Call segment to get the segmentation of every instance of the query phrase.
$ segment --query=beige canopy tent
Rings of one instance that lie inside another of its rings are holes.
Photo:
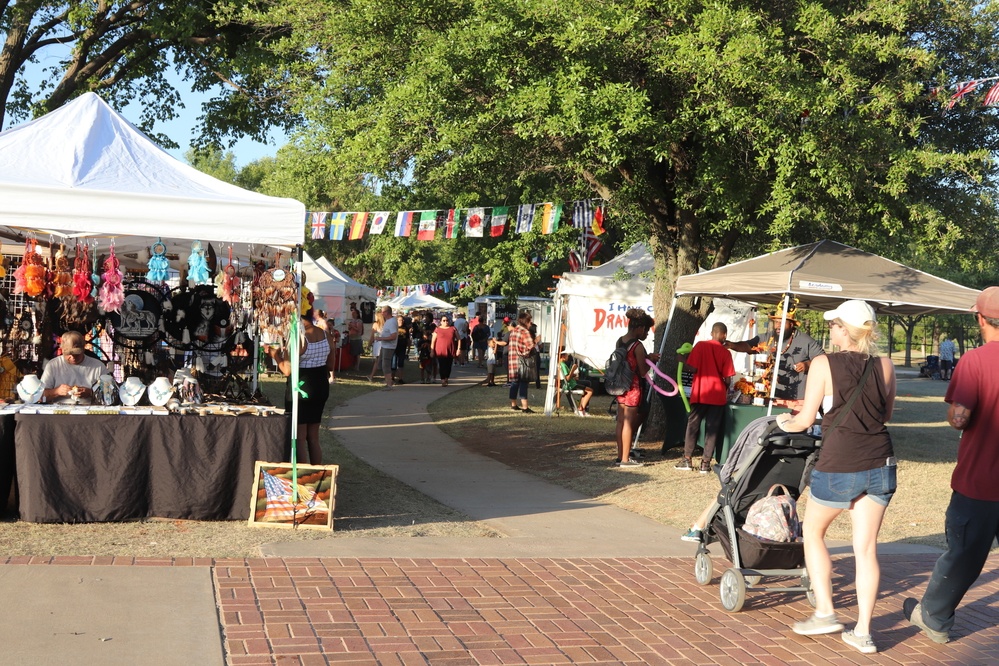
[[[832,310],[844,300],[861,299],[870,303],[877,313],[884,315],[904,315],[968,313],[980,292],[864,251],[831,240],[823,240],[813,243],[794,247],[727,265],[717,269],[678,278],[673,301],[659,351],[663,353],[673,318],[677,298],[685,296],[721,297],[759,303],[781,304],[782,318],[777,348],[782,348],[784,323],[792,297],[797,299],[796,308],[824,311]],[[771,400],[778,383],[772,381]]]
[[[719,296],[746,301],[765,303],[781,303],[787,294],[798,298],[798,308],[824,311],[831,310],[844,300],[861,299],[869,302],[879,314],[905,315],[967,313],[974,304],[979,292],[870,253],[829,240],[794,247],[697,274],[682,276],[676,282],[675,296]]]

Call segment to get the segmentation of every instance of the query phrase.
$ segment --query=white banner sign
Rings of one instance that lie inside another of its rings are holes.
[[[568,309],[567,322],[566,350],[575,357],[591,366],[602,370],[615,347],[617,340],[627,333],[628,320],[625,315],[628,309],[635,307],[645,310],[651,317],[653,313],[651,294],[648,299],[626,304],[602,298],[591,298],[576,296],[570,298]],[[650,333],[644,344],[648,352],[654,352],[654,331]]]

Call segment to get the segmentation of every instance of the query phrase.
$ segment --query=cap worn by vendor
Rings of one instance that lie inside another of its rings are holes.
[[[876,317],[874,309],[865,301],[861,300],[850,300],[842,303],[835,309],[824,313],[824,319],[827,321],[838,319],[847,324],[856,328],[865,328],[868,322],[876,322]]]
[[[974,306],[970,310],[990,319],[999,318],[999,286],[991,286],[982,291],[979,295]]]
[[[79,332],[71,331],[63,334],[60,341],[60,347],[63,354],[70,355],[79,355],[84,353],[83,343],[84,343],[83,337]]]

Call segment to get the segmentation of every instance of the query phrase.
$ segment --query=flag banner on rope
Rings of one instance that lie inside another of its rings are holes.
[[[961,83],[958,83],[957,88],[947,105],[948,110],[952,109],[956,104],[956,103],[975,90],[978,85],[978,81],[973,80]]]
[[[421,211],[420,220],[418,230],[417,239],[421,241],[433,241],[435,237],[437,215],[437,211]]]
[[[349,240],[359,240],[363,238],[367,221],[369,217],[369,212],[358,212],[354,214],[351,224],[349,234]]]
[[[457,226],[457,219],[461,212],[457,209],[449,209],[446,214],[445,225],[445,238],[452,239],[456,237]]]
[[[595,206],[593,213],[593,219],[591,228],[594,235],[601,235],[607,232],[604,223],[604,208],[602,204]]]
[[[573,202],[572,224],[574,228],[583,229],[587,229],[591,228],[593,219],[593,203],[589,198],[584,200],[578,200]]]
[[[389,218],[390,212],[388,211],[379,211],[371,214],[370,233],[379,235],[383,233],[384,229]]]
[[[999,104],[999,82],[996,82],[990,89],[985,96],[983,103],[984,106],[991,106]]]
[[[483,230],[485,219],[485,208],[468,208],[465,224],[465,230],[464,232],[466,237],[483,237]]]
[[[543,203],[541,213],[541,228],[542,234],[548,235],[553,233],[558,230],[563,208],[561,204]]]
[[[493,207],[492,210],[490,230],[490,237],[497,237],[502,236],[505,231],[509,214],[509,207]]]
[[[395,237],[408,237],[411,235],[414,212],[412,211],[402,211],[397,214],[395,233]]]
[[[342,241],[349,213],[343,212],[333,212],[330,217],[330,240],[338,241]]]
[[[515,232],[519,234],[530,232],[533,228],[533,224],[535,215],[535,204],[523,204],[518,207],[516,226]]]
[[[309,216],[311,221],[311,239],[318,240],[325,240],[326,219],[329,214],[328,212],[311,212]]]

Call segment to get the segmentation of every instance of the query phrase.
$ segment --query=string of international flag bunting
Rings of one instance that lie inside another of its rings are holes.
[[[439,238],[452,239],[461,236],[476,238],[504,236],[508,227],[515,233],[520,234],[538,230],[544,235],[556,232],[565,219],[570,220],[572,227],[581,230],[580,249],[569,254],[570,271],[579,271],[592,262],[604,244],[598,237],[605,233],[605,205],[603,199],[585,199],[558,204],[550,202],[512,206],[476,207],[461,209],[401,211],[395,214],[394,236],[410,238],[415,230],[417,241],[432,241]],[[306,215],[306,223],[311,240],[347,241],[360,240],[366,235],[381,235],[390,230],[391,211],[350,212],[308,211]],[[412,293],[449,293],[476,281],[474,274],[434,283],[385,287],[378,290],[379,297],[390,297]],[[539,265],[540,259],[533,256],[532,262]]]
[[[946,106],[946,110],[951,110],[960,101],[975,91],[981,85],[985,83],[995,81],[985,95],[982,101],[982,106],[986,107],[999,105],[999,77],[988,77],[975,80],[971,80],[958,83],[954,93],[950,98]]]

